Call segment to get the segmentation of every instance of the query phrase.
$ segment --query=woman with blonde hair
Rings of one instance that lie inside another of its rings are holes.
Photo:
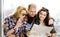
[[[26,16],[27,12],[26,8],[22,7],[23,6],[18,6],[18,7],[15,13],[12,15],[6,18],[5,18],[3,26],[3,29],[5,37],[25,37],[21,35],[23,35],[24,32],[25,34],[25,28],[27,24],[26,21],[27,21],[27,17]]]

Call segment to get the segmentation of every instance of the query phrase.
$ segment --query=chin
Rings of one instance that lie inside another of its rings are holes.
[[[40,20],[45,20],[41,18]]]
[[[30,16],[33,17],[35,16]]]

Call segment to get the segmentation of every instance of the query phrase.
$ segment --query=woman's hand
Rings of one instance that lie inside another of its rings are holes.
[[[50,32],[46,32],[46,34],[47,36],[51,36],[51,33]]]
[[[30,31],[28,31],[27,34],[28,37],[30,35]]]
[[[15,28],[21,27],[23,22],[21,21],[23,21],[25,16],[21,16],[18,20],[16,24]]]
[[[17,28],[22,26],[22,20],[20,18],[17,22],[15,27],[13,28]]]

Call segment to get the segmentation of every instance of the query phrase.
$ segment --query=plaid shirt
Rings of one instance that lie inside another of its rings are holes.
[[[6,37],[6,33],[11,29],[15,27],[17,20],[12,16],[5,18],[4,23],[4,24],[8,27],[4,28],[4,34]],[[26,31],[29,31],[31,26],[30,24],[26,23],[23,22],[22,26],[18,28],[18,31],[16,28],[12,34],[17,34],[15,35],[19,34],[22,34],[24,29],[26,29]],[[24,33],[25,33],[25,32],[24,31]]]
[[[4,23],[4,24],[8,27],[4,28],[4,35],[6,35],[6,34],[10,29],[14,28],[15,24],[16,26],[16,21],[14,17],[12,16],[5,18]]]

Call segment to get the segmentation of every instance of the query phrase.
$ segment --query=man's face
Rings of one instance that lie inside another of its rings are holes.
[[[31,8],[27,11],[29,11],[29,15],[32,17],[34,17],[36,14],[36,8]]]
[[[53,19],[49,19],[49,25],[55,24],[54,23]]]

